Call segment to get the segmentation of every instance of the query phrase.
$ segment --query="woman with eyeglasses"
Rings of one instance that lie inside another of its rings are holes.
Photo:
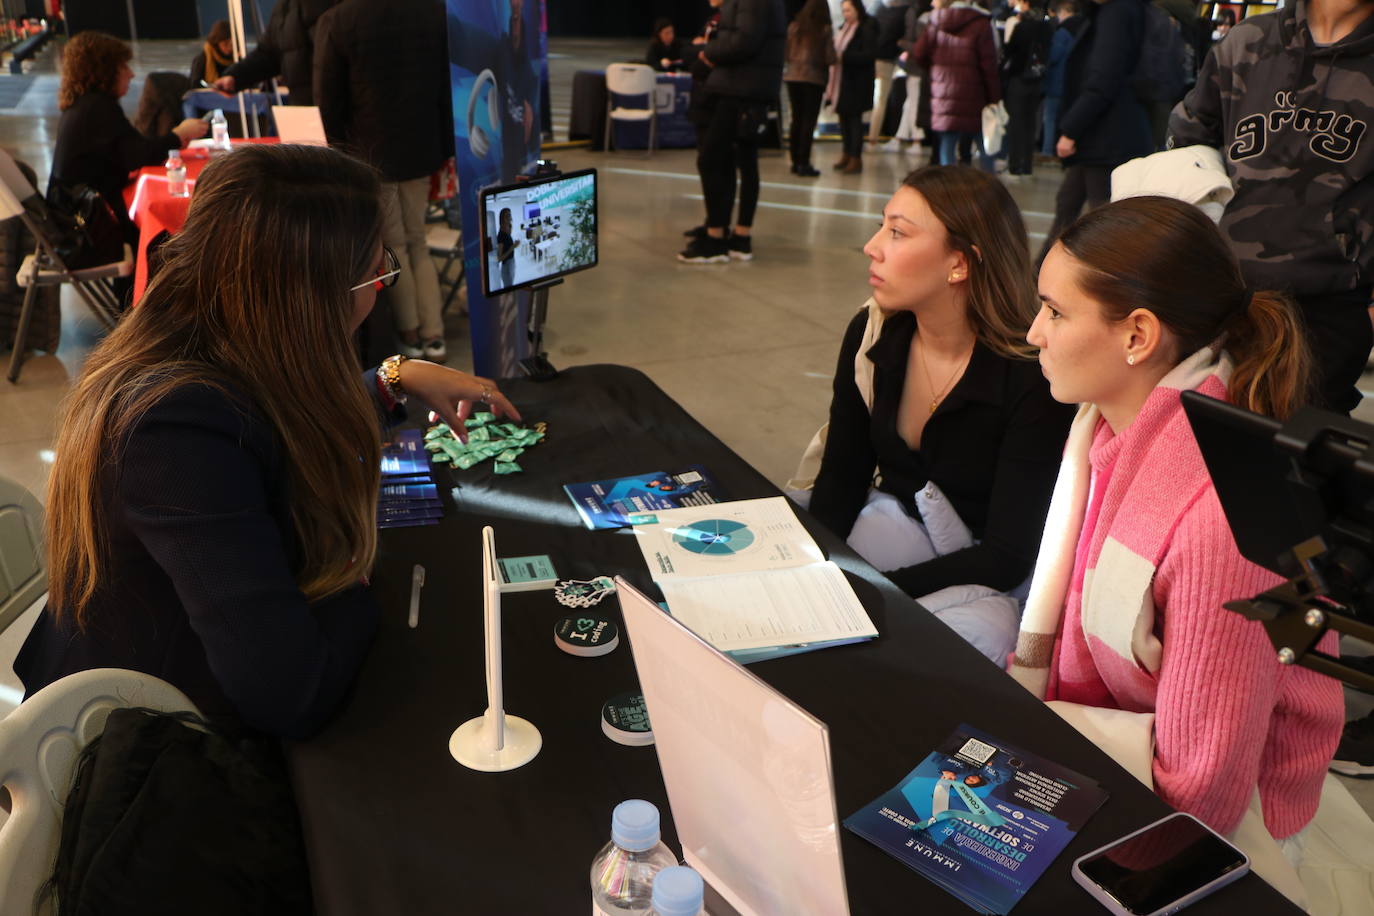
[[[224,716],[272,734],[300,737],[317,731],[337,707],[367,651],[379,614],[366,582],[375,558],[381,425],[404,418],[406,407],[433,410],[457,430],[478,401],[514,420],[520,415],[491,381],[428,362],[395,356],[364,372],[353,350],[352,335],[401,268],[382,243],[379,177],[368,167],[327,147],[248,145],[206,167],[182,231],[165,244],[163,264],[141,302],[88,357],[62,408],[47,499],[49,601],[14,664],[28,695],[70,673],[96,667],[128,668],[155,675],[179,687],[208,717]]]

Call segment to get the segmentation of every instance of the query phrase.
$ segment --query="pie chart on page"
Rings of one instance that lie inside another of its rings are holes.
[[[746,523],[723,519],[702,519],[673,530],[672,541],[681,548],[696,554],[708,556],[728,556],[742,552],[755,543],[755,536]]]

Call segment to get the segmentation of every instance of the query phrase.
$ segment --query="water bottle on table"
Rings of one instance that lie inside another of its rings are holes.
[[[189,197],[186,168],[178,149],[174,149],[169,152],[165,165],[169,196],[182,198]]]
[[[657,874],[652,883],[652,904],[648,916],[704,916],[704,883],[701,877],[694,869],[684,866],[676,866],[664,869]]]
[[[592,864],[590,876],[593,902],[593,916],[646,916],[651,905],[651,886],[658,873],[677,864],[677,858],[660,840],[660,818],[658,810],[652,803],[641,800],[628,800],[618,805],[613,811],[611,840],[597,855]]]
[[[213,146],[215,149],[226,150],[230,149],[227,121],[222,109],[215,109],[212,113],[210,120]]]

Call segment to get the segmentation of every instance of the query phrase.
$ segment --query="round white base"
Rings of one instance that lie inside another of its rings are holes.
[[[449,752],[457,762],[472,769],[487,772],[499,772],[518,768],[533,759],[542,748],[542,738],[536,727],[525,719],[507,714],[504,718],[504,747],[498,751],[487,750],[488,743],[485,733],[486,718],[482,716],[469,720],[457,728],[450,737]]]

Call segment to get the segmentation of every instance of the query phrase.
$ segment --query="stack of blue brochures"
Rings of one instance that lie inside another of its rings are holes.
[[[400,432],[390,441],[383,444],[381,462],[381,486],[377,514],[379,528],[405,527],[437,524],[443,513],[436,485],[432,479],[429,453],[423,448],[423,432],[417,429],[407,429]]]
[[[846,827],[874,843],[979,912],[1006,915],[1107,798],[1107,793],[1093,780],[993,738],[964,724],[892,789],[844,821]]]

